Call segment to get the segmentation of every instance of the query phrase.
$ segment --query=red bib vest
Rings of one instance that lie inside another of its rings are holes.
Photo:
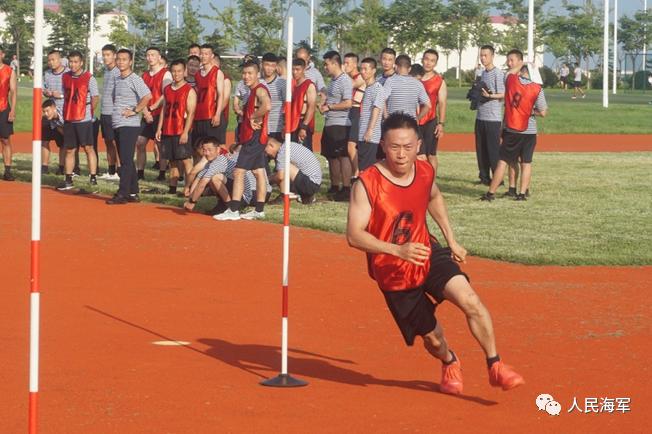
[[[153,75],[151,75],[149,71],[145,72],[142,76],[143,80],[150,90],[152,96],[151,103],[152,105],[158,101],[163,94],[163,80],[165,75],[169,70],[166,68],[162,68],[158,72]],[[160,107],[150,113],[154,116],[158,116],[161,112],[162,108]]]
[[[217,77],[219,69],[217,66],[213,66],[209,72],[204,77],[199,70],[195,75],[196,87],[198,99],[195,117],[195,120],[210,120],[215,115],[217,108]]]
[[[292,93],[291,112],[291,122],[292,120],[290,131],[293,132],[297,130],[307,110],[307,93],[310,86],[315,84],[310,79],[306,79],[299,85],[295,85]],[[314,113],[313,117],[308,125],[314,133],[315,124]]]
[[[542,86],[536,83],[521,84],[518,74],[510,74],[507,78],[505,86],[505,124],[507,128],[517,131],[525,131],[528,126],[528,122]]]
[[[178,136],[182,134],[185,126],[188,94],[194,91],[190,83],[186,83],[178,89],[174,89],[172,84],[168,86],[163,90],[166,105],[162,128],[162,134],[168,136]]]
[[[9,95],[11,76],[13,71],[11,67],[4,65],[0,70],[0,111],[6,110],[9,106],[8,95]]]
[[[256,94],[258,89],[261,88],[265,90],[269,94],[268,88],[259,82],[254,88],[250,89],[250,93],[244,110],[242,122],[239,128],[239,143],[244,144],[248,142],[253,138],[255,131],[251,128],[250,120],[257,109],[256,100]],[[267,144],[268,134],[268,117],[269,113],[266,113],[261,121],[262,122],[262,126],[260,130],[260,142],[263,146]]]
[[[402,245],[408,242],[420,243],[430,247],[431,238],[426,221],[426,217],[435,171],[427,161],[415,160],[414,181],[408,186],[398,186],[385,177],[375,165],[360,173],[360,179],[363,183],[372,209],[367,231],[381,241]],[[424,283],[430,268],[429,258],[423,266],[417,266],[392,255],[367,253],[368,271],[371,278],[375,280],[383,291],[398,291],[415,288]]]
[[[428,113],[419,121],[419,125],[423,125],[432,120],[436,118],[437,114],[436,109],[438,101],[438,94],[443,82],[443,78],[437,74],[425,81],[421,81],[430,99],[431,107]]]
[[[71,70],[62,75],[62,83],[64,94],[64,100],[63,111],[64,121],[70,122],[83,121],[86,115],[86,109],[89,91],[89,83],[92,75],[89,71],[84,72],[78,76],[74,76]]]

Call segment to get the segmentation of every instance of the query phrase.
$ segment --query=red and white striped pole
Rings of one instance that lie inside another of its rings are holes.
[[[33,434],[37,433],[37,403],[39,376],[39,346],[40,312],[40,276],[39,253],[41,214],[41,141],[42,136],[41,125],[42,82],[43,36],[44,21],[43,12],[43,0],[36,0],[34,14],[34,61],[33,102],[32,171],[32,210],[31,233],[30,312],[30,344],[29,367],[29,392],[28,433]]]
[[[276,377],[262,381],[261,385],[276,387],[298,387],[307,385],[307,382],[290,376],[288,372],[288,290],[289,258],[290,200],[289,196],[290,190],[290,161],[291,139],[291,119],[292,81],[289,74],[286,81],[286,99],[284,104],[285,120],[285,146],[284,177],[283,189],[284,195],[283,248],[282,306],[282,341],[281,350],[282,354],[281,373]],[[288,17],[287,42],[286,58],[289,65],[289,70],[291,73],[292,57],[293,35],[293,17]]]

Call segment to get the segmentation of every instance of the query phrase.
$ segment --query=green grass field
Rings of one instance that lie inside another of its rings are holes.
[[[652,105],[647,103],[652,100],[652,92],[634,91],[621,91],[616,97],[610,96],[610,106],[607,110],[602,107],[601,90],[590,90],[586,99],[570,100],[570,92],[563,93],[558,89],[545,89],[550,108],[548,117],[538,120],[540,133],[556,134],[652,134]],[[468,89],[450,87],[449,92],[449,104],[446,131],[453,133],[473,133],[476,112],[469,110],[469,102],[464,98]],[[20,83],[15,131],[31,131],[32,113],[32,99],[31,82],[24,80]],[[321,131],[324,119],[318,114],[317,121],[317,130]],[[230,116],[229,132],[235,129],[235,116]]]
[[[440,156],[440,168],[438,183],[446,198],[452,223],[458,239],[473,255],[527,264],[592,265],[652,265],[652,172],[652,153],[577,153],[536,153],[533,169],[532,197],[526,203],[500,198],[489,204],[478,200],[487,187],[474,185],[477,169],[474,153],[445,153]],[[345,229],[347,204],[328,201],[324,193],[326,181],[317,203],[309,207],[293,202],[291,214],[293,225],[340,233]],[[14,165],[20,180],[29,181],[31,166],[29,154],[19,154]],[[177,206],[182,205],[184,198],[162,194],[141,194],[143,200]],[[282,223],[282,206],[266,206],[269,221]],[[100,181],[99,192],[109,195],[118,190],[115,184]],[[162,193],[168,190],[163,183],[143,182],[140,189],[158,189]],[[215,198],[202,198],[198,210],[209,210],[215,203]],[[61,177],[46,174],[43,178],[44,184],[55,185],[61,181]],[[75,181],[77,186],[90,190],[86,177]],[[148,169],[147,178],[153,180],[157,173]],[[214,227],[219,231],[219,222]]]

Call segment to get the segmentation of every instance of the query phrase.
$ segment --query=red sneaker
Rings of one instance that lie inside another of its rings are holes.
[[[525,383],[523,377],[514,371],[512,367],[506,365],[501,361],[499,361],[494,363],[489,371],[489,381],[492,387],[501,387],[504,391],[512,389]]]
[[[461,365],[458,360],[448,365],[444,364],[442,366],[442,378],[440,386],[440,392],[455,395],[461,394],[463,390],[463,385]]]

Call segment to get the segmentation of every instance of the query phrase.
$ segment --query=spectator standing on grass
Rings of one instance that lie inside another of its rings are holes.
[[[63,113],[64,97],[62,79],[64,73],[68,71],[61,63],[62,57],[61,52],[57,50],[51,50],[47,56],[47,62],[49,69],[45,71],[43,82],[43,96],[54,103],[58,112]],[[51,128],[51,122],[43,115],[42,124],[42,140],[41,144],[42,154],[42,173],[49,173],[50,147],[50,142],[53,141],[59,146],[59,168],[56,175],[64,175],[64,164],[66,152],[63,146],[63,136],[58,136],[56,128]],[[78,152],[75,153],[75,168],[72,173],[79,173],[79,163]]]
[[[574,76],[573,87],[573,94],[571,99],[576,99],[578,93],[581,94],[582,98],[585,98],[586,96],[585,92],[582,89],[582,78],[585,72],[581,68],[578,63],[575,63],[575,67],[573,72]]]
[[[570,69],[566,63],[563,63],[559,71],[559,75],[560,85],[561,89],[565,92],[568,88],[568,78],[570,73]]]
[[[312,151],[312,141],[315,125],[315,117],[317,98],[317,92],[315,84],[305,76],[305,60],[297,58],[292,61],[292,75],[294,86],[292,93],[291,110],[292,115],[291,119],[292,123],[290,127],[292,141],[300,143],[308,149]]]
[[[19,62],[17,56],[14,54],[10,63],[10,65],[11,69],[17,74],[18,77],[19,66]]]
[[[377,160],[378,149],[381,136],[381,121],[378,116],[372,120],[374,107],[381,102],[383,86],[376,81],[376,77],[377,63],[375,59],[369,57],[362,59],[360,71],[366,85],[365,91],[361,106],[360,121],[357,149],[358,163],[358,172],[352,174],[358,178],[360,172],[372,166]]]
[[[0,147],[2,152],[4,167],[3,181],[14,181],[15,179],[11,173],[12,161],[12,150],[10,137],[14,134],[13,125],[16,117],[17,83],[17,76],[15,71],[10,67],[4,64],[4,49],[0,45]]]
[[[424,73],[420,80],[423,85],[430,100],[430,108],[426,115],[419,120],[419,128],[422,139],[422,143],[419,153],[419,158],[428,160],[433,167],[436,175],[438,166],[437,152],[438,142],[444,135],[444,128],[446,119],[447,103],[447,86],[443,77],[435,71],[439,57],[439,53],[433,49],[427,49],[422,56],[422,61]]]
[[[99,178],[118,182],[119,178],[117,171],[119,164],[119,160],[115,140],[115,136],[112,125],[113,98],[113,94],[117,77],[121,74],[116,64],[116,54],[117,50],[114,45],[108,44],[102,47],[102,58],[104,65],[104,74],[103,89],[101,103],[101,111],[100,120],[102,135],[105,143],[108,167],[108,172]]]

